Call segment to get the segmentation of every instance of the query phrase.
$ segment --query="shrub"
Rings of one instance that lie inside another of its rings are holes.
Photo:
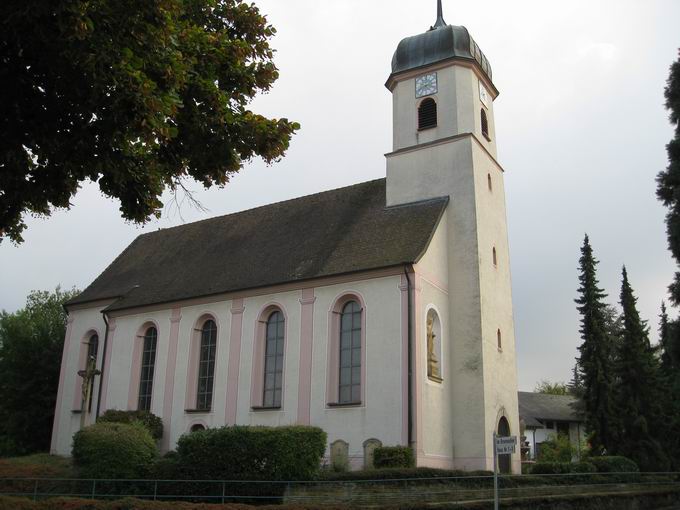
[[[352,472],[338,473],[328,471],[321,474],[320,479],[324,481],[350,481],[373,480],[427,479],[434,480],[438,479],[461,478],[491,477],[494,474],[490,471],[472,471],[448,470],[433,468],[422,467],[418,468],[388,468],[377,470],[351,471]]]
[[[393,468],[411,468],[415,466],[415,461],[412,448],[401,446],[396,446],[394,447],[379,447],[374,450],[374,465],[376,469]]]
[[[588,462],[593,464],[599,473],[635,473],[639,472],[639,468],[635,462],[625,457],[619,456],[593,456],[588,459]]]
[[[177,449],[179,469],[185,477],[200,480],[306,480],[314,478],[319,471],[322,458],[325,452],[327,437],[325,432],[319,428],[302,426],[282,427],[260,427],[235,426],[200,431],[185,435],[179,439]]]
[[[563,462],[537,462],[530,469],[530,474],[534,475],[545,474],[560,474],[583,473],[594,473],[598,471],[592,463],[586,462],[575,463]]]
[[[125,479],[142,478],[147,474],[157,454],[155,443],[148,430],[140,423],[125,424],[102,422],[86,428],[74,434],[72,453],[74,464],[78,469],[81,476],[86,478]]]
[[[549,439],[540,444],[540,448],[539,452],[538,461],[548,463],[570,463],[576,452],[570,441],[568,435],[564,434],[554,435],[554,434],[549,437]]]
[[[161,440],[163,436],[163,423],[161,418],[147,411],[131,411],[109,410],[97,419],[98,422],[120,423],[129,424],[137,421],[143,424],[149,431],[152,436],[155,440]]]

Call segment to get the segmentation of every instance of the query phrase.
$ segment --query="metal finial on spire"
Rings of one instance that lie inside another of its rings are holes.
[[[443,13],[442,0],[437,0],[437,20],[435,24],[432,28],[435,29],[447,26],[447,25],[443,18]]]

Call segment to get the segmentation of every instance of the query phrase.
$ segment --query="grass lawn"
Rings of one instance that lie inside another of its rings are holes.
[[[28,456],[11,458],[0,458],[0,478],[70,478],[75,477],[71,459],[63,457],[46,454],[36,454]]]

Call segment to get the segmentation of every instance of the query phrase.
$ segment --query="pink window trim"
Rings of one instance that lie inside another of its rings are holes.
[[[103,346],[102,338],[97,329],[91,329],[85,334],[80,343],[79,354],[77,368],[76,372],[86,368],[88,347],[90,339],[93,335],[97,335],[98,339],[97,366],[99,366],[101,358],[101,354]],[[80,410],[82,403],[82,378],[76,373],[74,396],[72,410]]]
[[[105,357],[106,366],[102,369],[103,373],[103,380],[100,380],[100,384],[103,384],[102,392],[101,409],[102,414],[107,410],[108,384],[110,377],[110,369],[112,362],[112,351],[116,328],[116,318],[110,318],[109,323],[108,340],[105,340],[103,345],[106,345],[106,359]]]
[[[262,308],[258,316],[255,326],[253,348],[253,354],[251,378],[251,408],[263,407],[264,375],[265,339],[267,321],[270,315],[277,311],[281,312],[284,317],[284,367],[282,381],[281,409],[283,409],[285,404],[285,393],[286,365],[287,359],[286,352],[287,348],[288,328],[289,323],[287,314],[284,307],[278,303],[274,302],[266,305]]]
[[[215,322],[216,326],[216,357],[215,370],[213,380],[213,401],[215,396],[215,386],[219,380],[217,357],[219,352],[220,334],[220,324],[215,313],[206,312],[200,316],[192,328],[189,349],[185,402],[185,410],[195,410],[197,403],[198,374],[201,337],[203,327],[207,321],[211,320]],[[211,402],[210,410],[205,412],[212,412],[214,409],[214,402]]]
[[[367,380],[366,359],[366,319],[367,311],[364,298],[359,292],[349,291],[338,296],[335,300],[328,313],[329,332],[327,361],[326,408],[333,408],[338,405],[339,397],[340,327],[340,316],[343,308],[349,301],[355,301],[359,303],[362,312],[361,319],[361,405],[366,406],[366,384]]]
[[[133,340],[133,348],[128,399],[128,410],[138,410],[142,355],[143,353],[144,340],[146,333],[149,328],[155,328],[157,333],[157,342],[156,357],[160,340],[160,329],[157,323],[152,320],[148,320],[139,328]],[[157,392],[156,388],[157,372],[158,374],[157,366],[154,366],[154,378],[152,388],[152,393],[151,412],[153,412]]]

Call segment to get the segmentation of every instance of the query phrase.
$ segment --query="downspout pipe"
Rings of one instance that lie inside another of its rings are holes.
[[[100,408],[102,396],[103,384],[106,359],[107,348],[109,332],[109,322],[106,311],[104,309],[101,313],[105,324],[105,331],[103,348],[102,359],[98,392],[97,404],[96,411],[95,420],[99,418],[100,412]]]
[[[407,333],[408,379],[408,443],[411,448],[414,444],[413,431],[413,419],[414,415],[413,402],[413,354],[412,313],[413,309],[412,296],[412,285],[409,272],[409,266],[404,266],[404,273],[407,283]]]

